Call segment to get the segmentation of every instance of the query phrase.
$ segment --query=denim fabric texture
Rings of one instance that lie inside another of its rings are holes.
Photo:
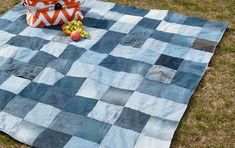
[[[33,147],[46,148],[164,148],[170,147],[172,138],[194,92],[207,69],[209,63],[228,25],[226,22],[215,22],[195,17],[190,17],[165,10],[150,10],[120,5],[110,2],[105,2],[98,0],[88,0],[80,7],[84,16],[83,25],[90,35],[89,39],[83,39],[78,42],[73,42],[69,36],[65,36],[60,26],[52,26],[44,28],[31,28],[26,23],[25,8],[20,4],[0,16],[0,131],[4,132],[17,140]]]

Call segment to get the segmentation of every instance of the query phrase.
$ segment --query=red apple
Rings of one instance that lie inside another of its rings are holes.
[[[81,36],[79,32],[75,31],[73,33],[72,31],[71,37],[73,41],[79,41],[81,38]]]

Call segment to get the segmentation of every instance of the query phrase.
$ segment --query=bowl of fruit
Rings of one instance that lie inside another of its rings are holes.
[[[89,38],[89,33],[85,30],[82,22],[80,21],[74,20],[72,21],[62,25],[62,29],[65,34],[71,36],[71,38],[75,41],[81,40],[79,39],[81,38],[85,39]]]

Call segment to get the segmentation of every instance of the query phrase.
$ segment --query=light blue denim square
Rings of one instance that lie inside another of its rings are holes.
[[[126,46],[119,44],[112,50],[112,52],[108,55],[111,55],[117,57],[122,57],[128,59],[133,59],[133,57],[135,57],[138,53],[139,52],[143,51],[142,50],[138,48],[135,48],[130,46]]]
[[[122,108],[123,107],[112,104],[101,101],[99,101],[93,109],[87,116],[91,118],[95,119],[99,121],[105,122],[107,123],[114,124],[117,119],[121,113],[122,112]]]
[[[10,45],[4,44],[6,45],[1,46],[0,55],[1,56],[8,58],[12,58],[25,63],[29,62],[37,52],[37,51],[32,50],[28,48],[20,47],[18,47]]]
[[[177,57],[182,59],[186,56],[190,49],[189,47],[177,46],[178,45],[168,44],[166,48],[164,49],[162,53],[170,56]]]
[[[112,126],[111,128],[104,139],[101,144],[101,146],[113,148],[133,148],[135,144],[139,134],[137,132],[123,128],[116,126]]]
[[[33,37],[38,37],[42,38],[46,40],[52,40],[60,31],[49,29],[42,28],[40,29],[28,26],[28,27],[23,30],[19,35]]]
[[[128,100],[128,101],[125,105],[125,106],[134,110],[138,110],[146,114],[150,115],[154,117],[158,117],[164,119],[175,121],[179,121],[184,113],[186,109],[187,105],[185,104],[175,102],[168,99],[157,97],[138,92],[134,92]],[[176,111],[177,109],[177,113]]]
[[[112,86],[123,89],[131,90],[135,90],[140,84],[143,79],[143,77],[138,74],[133,74],[124,72],[120,72],[113,81],[112,84]]]
[[[90,64],[98,65],[100,63],[109,55],[105,54],[104,54],[96,52],[89,50],[86,51],[86,52],[82,54],[82,55],[78,60],[85,63]]]
[[[15,127],[16,129],[13,134],[15,139],[19,140],[20,141],[29,145],[33,145],[33,143],[37,138],[45,129],[45,128],[36,124],[23,120],[22,121],[19,125]]]
[[[42,103],[38,103],[25,117],[24,120],[31,122],[44,127],[48,127],[56,116],[59,114],[61,110],[58,109],[49,105],[43,104]]]
[[[218,30],[212,30],[207,28],[203,28],[201,32],[199,33],[198,37],[202,39],[208,40],[216,42],[219,42],[223,34],[224,33]]]
[[[164,119],[155,117],[151,117],[147,124],[146,125],[143,131],[144,134],[150,137],[152,137],[163,140],[167,141],[171,141],[172,138],[174,134],[175,129],[177,128],[178,122]]]
[[[38,51],[33,51],[33,50],[26,48],[21,48],[23,47],[16,49],[18,50],[13,57],[12,55],[12,59],[13,58],[26,63],[30,61],[34,56],[37,52]]]
[[[23,15],[24,15],[24,13],[14,12],[16,11],[9,10],[9,11],[4,14],[5,15],[0,16],[1,19],[7,19],[5,20],[15,21],[16,20]]]
[[[118,72],[111,70],[107,68],[101,66],[97,66],[95,70],[89,75],[89,78],[93,79],[107,85],[111,85],[113,81],[118,74]]]
[[[135,24],[133,24],[121,22],[117,21],[119,22],[116,22],[115,25],[114,23],[110,29],[112,31],[114,31],[124,33],[128,33],[134,28]]]
[[[160,53],[155,50],[153,48],[149,49],[140,49],[140,51],[131,59],[140,61],[153,65],[155,63],[160,56]]]
[[[64,147],[65,148],[99,148],[99,145],[97,143],[89,141],[90,140],[86,140],[78,137],[73,136]]]
[[[177,71],[170,68],[168,68],[164,66],[158,65],[154,65],[149,71],[146,77],[151,80],[154,80],[159,81],[165,83],[170,83],[176,72]]]
[[[104,19],[112,20],[117,21],[125,14],[123,14],[116,12],[111,11],[107,12],[104,16]]]
[[[86,27],[85,25],[85,29],[88,33],[89,32],[90,39],[94,40],[98,40],[102,38],[103,36],[103,35],[108,31],[104,29],[100,29],[91,27]]]
[[[168,43],[166,42],[160,41],[152,38],[148,38],[142,46],[141,49],[146,49],[151,50],[158,53],[162,53],[163,50],[167,47]]]
[[[188,60],[200,63],[209,63],[210,60],[213,54],[213,53],[203,51],[194,49],[191,48],[187,55],[186,54],[185,60]]]
[[[9,33],[5,31],[0,30],[0,35],[1,33],[0,38],[0,46],[4,45],[6,43],[13,37],[16,35]],[[1,47],[1,48],[2,48],[3,47]]]
[[[109,86],[101,83],[101,82],[91,79],[87,78],[84,82],[83,84],[76,94],[76,96],[80,96],[90,98],[99,100],[104,94],[107,90],[108,90]]]
[[[201,32],[202,28],[200,27],[193,26],[183,25],[180,29],[178,33],[179,34],[186,36],[188,36],[197,37],[200,32]]]
[[[1,56],[0,57],[0,66],[2,66],[7,60],[8,59]]]

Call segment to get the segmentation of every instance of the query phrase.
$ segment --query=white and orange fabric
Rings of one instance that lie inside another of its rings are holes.
[[[27,13],[26,21],[27,19],[27,24],[33,27],[42,27],[54,25],[63,24],[73,20],[81,20],[83,19],[83,15],[80,11],[80,1],[78,0],[24,0],[24,5],[27,9]]]

